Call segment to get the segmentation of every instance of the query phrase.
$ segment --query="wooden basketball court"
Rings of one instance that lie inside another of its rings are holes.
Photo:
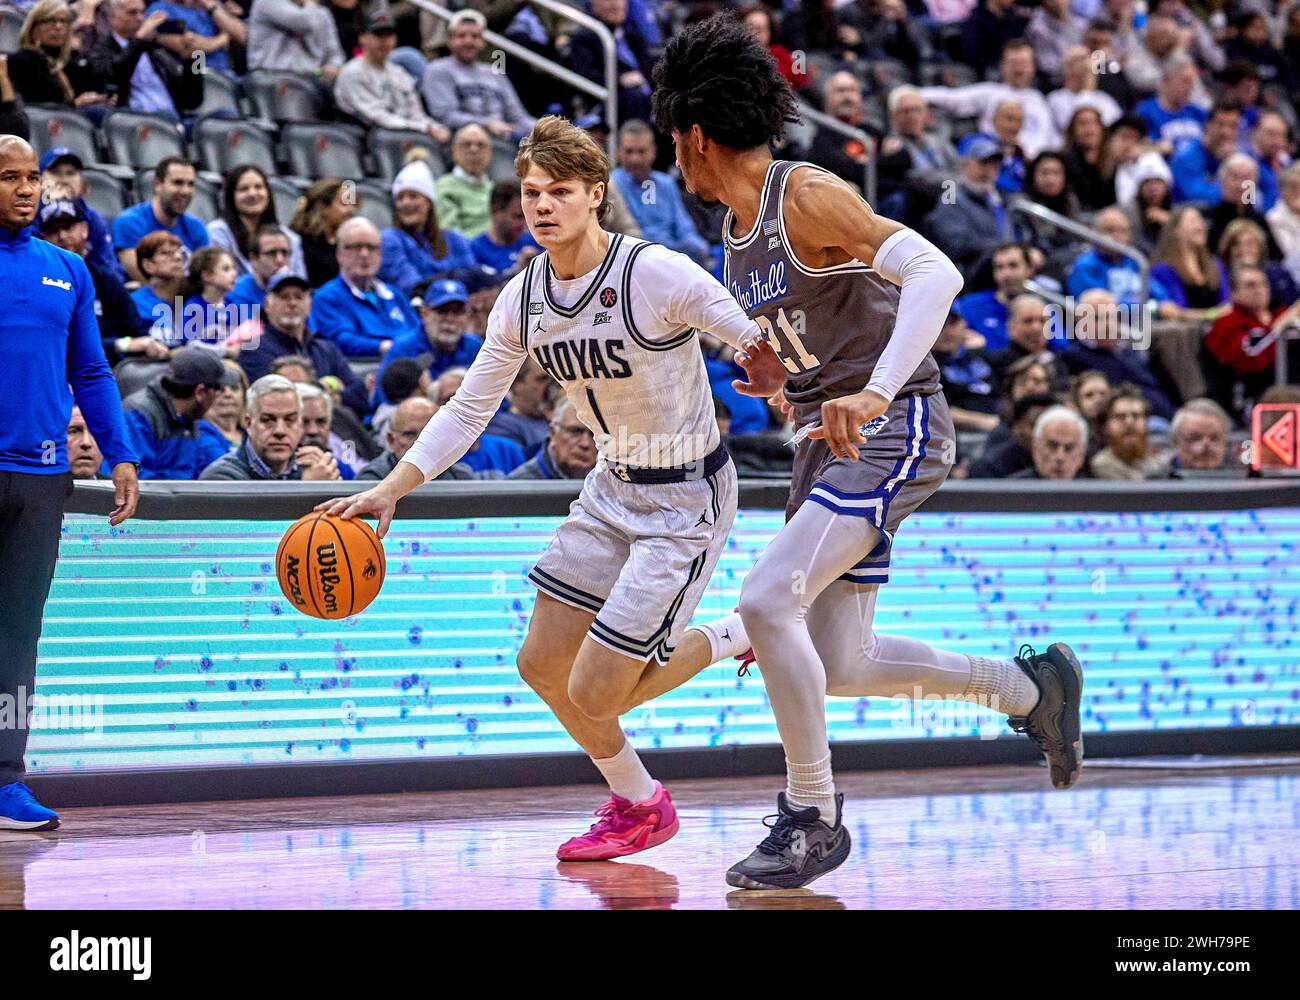
[[[1053,791],[1042,767],[1021,766],[885,771],[839,775],[855,850],[848,864],[806,890],[752,893],[728,888],[722,873],[757,843],[781,782],[777,777],[673,782],[670,787],[681,813],[682,831],[672,842],[623,862],[558,864],[553,851],[563,839],[585,829],[602,797],[599,786],[253,801],[67,810],[63,829],[47,835],[0,831],[0,908],[484,908],[488,909],[723,908],[871,909],[875,908],[1288,909],[1300,906],[1300,858],[1294,843],[1300,823],[1300,753],[1289,764],[1229,769],[1106,768],[1092,764],[1073,791]]]

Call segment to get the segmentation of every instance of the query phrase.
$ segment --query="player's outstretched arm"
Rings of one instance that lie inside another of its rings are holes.
[[[923,362],[937,340],[952,303],[964,284],[960,272],[938,248],[911,229],[878,215],[845,182],[821,171],[799,170],[792,181],[787,227],[791,218],[798,220],[791,236],[804,260],[841,253],[871,265],[879,274],[902,289],[894,331],[863,391],[823,403],[821,426],[811,430],[808,436],[825,439],[835,456],[858,459],[857,444],[864,443],[858,427],[884,413],[900,389]]]

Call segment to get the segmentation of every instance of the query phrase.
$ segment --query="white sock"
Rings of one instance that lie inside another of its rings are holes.
[[[1012,716],[1022,716],[1033,710],[1039,701],[1040,691],[1036,684],[1015,662],[970,655],[971,669],[970,682],[963,696],[978,701],[993,710]]]
[[[710,663],[714,663],[726,658],[735,657],[749,649],[751,644],[747,636],[739,614],[735,613],[717,620],[690,627],[701,632],[709,641],[712,652]]]
[[[593,762],[601,772],[613,793],[634,803],[638,803],[650,798],[655,794],[654,782],[630,742],[625,742],[623,748],[613,757],[601,759],[592,758]]]
[[[818,808],[822,819],[829,827],[834,825],[836,817],[835,788],[832,775],[830,755],[812,764],[797,764],[786,758],[787,774],[786,798],[789,805],[796,809],[814,806]]]

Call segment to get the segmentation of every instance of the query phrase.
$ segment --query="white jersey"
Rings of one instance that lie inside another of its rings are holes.
[[[602,460],[617,467],[666,468],[697,462],[718,447],[719,441],[713,399],[696,331],[706,331],[735,347],[761,333],[720,283],[688,258],[661,245],[610,233],[607,254],[597,269],[572,280],[556,279],[547,253],[539,254],[505,286],[489,316],[485,342],[455,395],[431,420],[402,460],[418,467],[428,481],[464,455],[492,418],[528,356],[559,382],[583,423],[592,431]]]

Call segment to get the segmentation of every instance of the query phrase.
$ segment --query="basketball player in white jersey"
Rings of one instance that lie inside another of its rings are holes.
[[[750,372],[751,387],[779,393],[806,438],[796,452],[786,525],[756,562],[741,587],[740,617],[763,675],[786,754],[787,783],[771,833],[726,875],[728,883],[747,889],[803,886],[843,863],[851,847],[833,780],[824,710],[825,695],[976,699],[1007,714],[1012,728],[1028,735],[1046,755],[1055,787],[1070,787],[1083,762],[1079,718],[1083,674],[1070,648],[1058,642],[1041,655],[1026,647],[1009,660],[937,650],[910,638],[875,634],[872,626],[877,590],[888,579],[892,540],[903,519],[941,484],[954,458],[954,432],[930,352],[963,280],[950,261],[919,234],[875,214],[851,186],[815,165],[772,160],[770,145],[797,115],[793,95],[768,52],[728,13],[674,35],[655,70],[654,111],[657,126],[675,139],[677,162],[689,191],[729,206],[724,231],[728,286],[777,351],[785,368],[769,381]]]
[[[749,377],[770,380],[782,367],[773,350],[760,343],[747,354],[741,345],[759,338],[759,330],[718,281],[681,254],[601,229],[610,164],[589,135],[559,117],[545,117],[521,144],[516,163],[528,227],[544,251],[507,284],[489,316],[486,340],[455,396],[435,415],[394,470],[373,489],[316,507],[344,517],[374,515],[383,536],[399,499],[458,460],[483,431],[529,356],[558,381],[583,422],[593,432],[600,458],[549,547],[529,575],[540,592],[518,660],[521,676],[544,700],[605,777],[612,791],[591,830],[562,844],[557,857],[567,861],[606,860],[654,847],[675,835],[679,825],[670,795],[647,771],[619,725],[617,716],[666,688],[657,678],[666,670],[689,677],[723,655],[736,617],[686,630],[725,544],[737,505],[736,472],[719,434],[697,331],[707,331],[736,348]]]

